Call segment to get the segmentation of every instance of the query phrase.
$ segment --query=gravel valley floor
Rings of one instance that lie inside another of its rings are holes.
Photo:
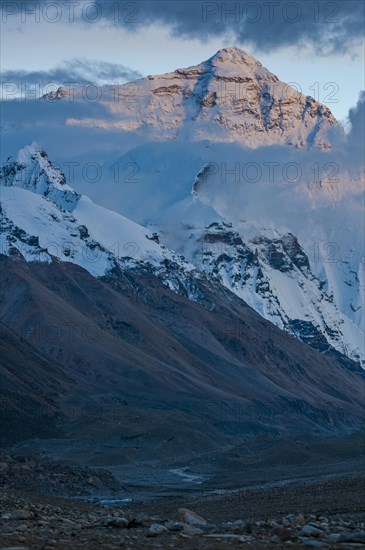
[[[301,483],[258,489],[248,489],[236,493],[204,498],[167,498],[149,502],[110,506],[82,502],[8,489],[3,490],[0,497],[1,529],[0,548],[19,550],[108,549],[121,548],[132,549],[155,548],[161,549],[176,548],[197,549],[252,548],[259,549],[278,548],[321,548],[356,549],[365,548],[365,478],[348,476],[315,483]]]

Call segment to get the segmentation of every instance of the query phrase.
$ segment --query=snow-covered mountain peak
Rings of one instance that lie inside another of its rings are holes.
[[[62,172],[49,162],[48,156],[45,150],[41,145],[34,141],[29,145],[27,145],[18,151],[16,155],[16,162],[29,168],[33,165],[37,165],[44,170],[51,179],[53,184],[59,186],[67,185],[66,184],[65,178]],[[7,160],[10,161],[11,157]]]
[[[77,117],[77,105],[89,100],[82,86],[74,88],[71,92],[62,88],[43,97],[46,101],[54,99],[70,103],[70,114],[65,123],[71,126],[82,126],[123,131],[136,131],[140,134],[158,141],[175,139],[197,141],[208,139],[215,142],[237,142],[253,148],[264,145],[279,144],[325,148],[331,146],[325,132],[336,122],[330,110],[312,98],[304,95],[280,80],[251,55],[236,47],[220,49],[210,58],[194,66],[176,69],[172,72],[155,76],[151,75],[127,84],[100,87],[97,105],[89,101],[87,117],[83,116],[83,108]],[[72,103],[67,97],[72,92]],[[101,115],[105,108],[105,118]]]
[[[21,159],[23,159],[27,158],[27,156],[34,154],[38,152],[45,152],[43,147],[38,143],[36,141],[32,141],[30,145],[25,146],[17,152],[17,160],[21,161]]]
[[[246,83],[255,82],[260,89],[263,88],[262,94],[269,92],[273,98],[279,99],[283,94],[283,90],[280,85],[281,84],[277,76],[272,73],[250,54],[236,47],[219,50],[213,57],[208,60],[215,79],[230,82]],[[289,86],[285,93],[295,92]],[[241,93],[242,98],[245,94]]]
[[[0,184],[7,187],[21,187],[37,194],[42,195],[67,211],[72,212],[80,199],[80,195],[66,183],[65,175],[58,167],[51,163],[43,147],[34,141],[20,150],[19,150],[15,158],[9,157],[6,162],[0,169]]]
[[[237,47],[230,47],[218,50],[208,61],[211,65],[213,67],[219,68],[223,65],[227,65],[236,66],[236,71],[240,71],[244,70],[244,68],[253,70],[261,68],[269,75],[271,74],[256,58],[247,52]]]
[[[237,47],[231,47],[218,50],[213,56],[196,66],[193,66],[186,69],[178,69],[174,72],[179,75],[183,75],[191,78],[198,74],[203,81],[210,80],[213,82],[214,80],[241,83],[251,81],[260,81],[265,80],[265,83],[277,82],[280,80],[267,69],[254,57],[245,51]],[[215,85],[211,83],[209,86],[213,90]],[[239,92],[233,88],[231,92]],[[167,74],[166,76],[171,76],[171,74]],[[243,96],[243,89],[241,94]]]
[[[250,54],[244,50],[236,46],[231,46],[233,47],[223,48],[217,51],[211,58],[212,61],[216,60],[219,62],[223,62],[228,61],[232,63],[238,63],[257,64],[261,65],[261,63],[257,60]]]

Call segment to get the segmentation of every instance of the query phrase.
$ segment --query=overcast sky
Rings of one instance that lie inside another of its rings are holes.
[[[356,0],[339,0],[335,2],[303,0],[292,1],[262,0],[251,2],[203,2],[194,0],[174,1],[146,0],[129,2],[113,1],[93,2],[84,0],[52,2],[45,0],[36,2],[1,1],[2,15],[1,51],[2,83],[27,84],[38,83],[43,86],[52,81],[55,86],[64,82],[125,82],[145,75],[167,72],[177,68],[196,64],[210,57],[220,48],[235,45],[250,52],[283,81],[292,83],[303,92],[325,102],[339,120],[345,120],[349,110],[357,103],[360,90],[364,90],[364,2]]]

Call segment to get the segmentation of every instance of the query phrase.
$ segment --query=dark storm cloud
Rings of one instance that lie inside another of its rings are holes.
[[[14,17],[25,22],[33,22],[36,17],[54,23],[58,21],[96,25],[101,24],[104,19],[128,31],[139,31],[146,25],[157,23],[167,26],[175,36],[205,40],[212,38],[229,36],[236,45],[247,44],[262,51],[268,51],[285,46],[315,46],[317,52],[328,53],[348,50],[364,36],[364,2],[360,0],[259,0],[223,1],[181,0],[101,0],[57,1],[44,0],[36,2],[22,2],[12,1],[2,2],[3,14],[3,24]],[[37,13],[33,14],[34,5]]]
[[[334,2],[302,0],[289,1],[283,0],[263,0],[232,2],[185,0],[172,2],[168,0],[143,0],[127,3],[135,6],[136,27],[152,23],[161,23],[168,26],[175,36],[196,38],[204,40],[230,34],[237,43],[247,43],[263,51],[267,51],[284,46],[295,46],[314,45],[318,51],[325,53],[348,50],[351,46],[363,37],[364,29],[364,2],[357,0],[338,0]],[[122,9],[123,3],[119,2],[120,10],[106,9],[107,2],[104,6],[103,15],[113,22],[123,24],[128,28],[134,28],[133,25],[126,25],[127,14]],[[95,1],[95,7],[103,5]]]
[[[11,84],[15,85],[16,87],[37,85],[43,87],[50,83],[59,84],[71,83],[80,85],[93,83],[116,82],[120,83],[128,81],[132,81],[142,76],[139,72],[122,65],[105,62],[97,61],[74,59],[62,65],[46,71],[7,70],[2,72],[2,85]]]

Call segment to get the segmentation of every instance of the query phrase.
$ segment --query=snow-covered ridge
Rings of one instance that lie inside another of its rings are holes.
[[[5,164],[0,168],[0,179],[3,186],[20,187],[41,195],[45,197],[66,210],[70,212],[74,210],[81,196],[67,184],[63,172],[49,161],[47,154],[43,148],[34,141],[31,144],[25,147],[18,152],[15,159],[9,158]]]
[[[199,292],[194,283],[196,269],[182,258],[159,243],[158,237],[149,230],[119,214],[97,205],[85,195],[80,195],[67,185],[60,170],[52,165],[43,148],[33,143],[17,153],[16,161],[12,161],[1,168],[0,176],[1,194],[1,222],[0,253],[12,256],[20,256],[29,262],[50,262],[55,261],[72,262],[84,268],[94,276],[99,277],[111,272],[114,268],[127,269],[146,269],[154,273],[174,292],[183,293],[192,300],[199,300]],[[75,198],[70,210],[70,200],[61,200],[57,191],[66,192],[68,197]],[[40,173],[40,162],[44,170]],[[42,160],[38,163],[39,155]]]
[[[157,140],[176,139],[227,141],[238,141],[250,147],[279,143],[297,146],[314,146],[328,149],[329,143],[325,135],[327,129],[336,122],[329,109],[312,98],[299,93],[293,88],[281,81],[252,56],[237,47],[221,49],[211,58],[193,67],[178,69],[173,72],[155,76],[150,76],[122,86],[104,86],[100,88],[100,103],[105,107],[108,116],[104,119],[99,118],[70,116],[67,120],[68,125],[116,129],[139,132]],[[76,102],[84,102],[87,98],[81,86],[70,90],[62,86],[58,91],[44,96],[45,100],[61,100]]]
[[[122,167],[132,161],[138,168],[138,177],[132,188],[128,183],[115,184],[109,177],[95,191],[94,199],[158,233],[160,242],[183,256],[210,279],[218,280],[230,290],[242,298],[266,319],[325,351],[329,344],[356,360],[364,360],[364,275],[362,189],[361,180],[339,170],[337,184],[325,180],[314,186],[312,173],[306,180],[305,164],[313,165],[313,156],[304,157],[304,152],[282,148],[248,150],[233,144],[168,142],[144,144],[115,159]],[[303,178],[295,184],[286,182],[280,175],[273,181],[264,176],[253,184],[240,175],[237,181],[232,173],[223,178],[221,169],[232,170],[238,161],[241,166],[253,160],[262,167],[268,159],[279,163],[298,162],[303,168]],[[321,153],[325,163],[333,159],[333,154]],[[216,169],[205,169],[214,160]]]

